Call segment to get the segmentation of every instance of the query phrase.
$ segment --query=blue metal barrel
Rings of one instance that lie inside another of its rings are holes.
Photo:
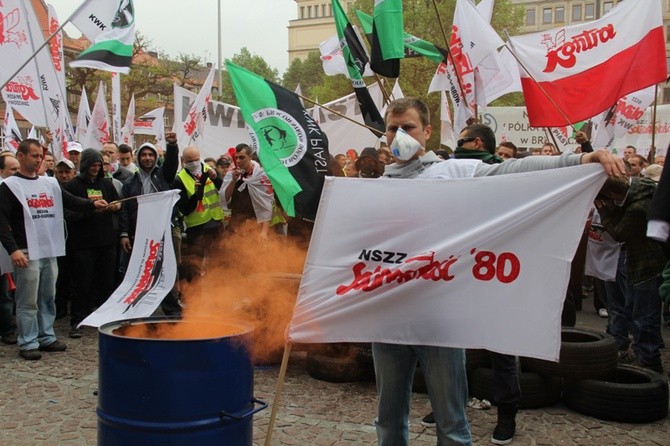
[[[253,326],[240,322],[230,323],[234,333],[205,339],[163,339],[123,336],[124,329],[131,325],[145,324],[152,328],[167,328],[163,324],[195,324],[199,322],[179,322],[166,318],[147,318],[109,323],[100,327],[99,344],[98,445],[139,445],[252,445],[253,415],[268,405],[253,398],[253,369],[249,347],[252,341]]]

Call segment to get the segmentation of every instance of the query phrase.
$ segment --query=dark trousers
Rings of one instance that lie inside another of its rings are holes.
[[[73,282],[73,276],[72,272],[74,264],[74,260],[71,253],[72,249],[68,246],[66,249],[66,255],[62,257],[57,257],[58,269],[58,276],[56,286],[56,292],[55,301],[57,318],[67,315],[68,311],[68,304],[71,302],[74,289]]]
[[[16,325],[13,318],[14,310],[13,292],[9,292],[9,282],[6,274],[0,276],[0,335],[4,336],[12,334],[16,332]]]
[[[71,307],[71,326],[76,326],[92,311],[93,307],[97,307],[106,301],[113,291],[116,267],[116,248],[114,243],[106,246],[86,249],[73,250],[74,266],[74,290]]]
[[[494,402],[498,407],[499,416],[514,418],[518,408],[518,403],[521,396],[518,374],[517,361],[515,356],[502,354],[494,352],[490,352],[491,361],[494,375]]]

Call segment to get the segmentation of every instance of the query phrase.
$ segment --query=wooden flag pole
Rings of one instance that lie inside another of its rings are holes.
[[[302,95],[295,92],[295,94],[302,99],[320,107],[349,121],[367,129],[372,131],[380,136],[384,136],[384,133],[377,129],[369,126],[365,124],[359,122],[349,117],[330,108],[318,103],[317,102]]]
[[[271,444],[273,431],[277,413],[286,373],[290,352],[292,347],[292,343],[288,342],[285,347],[275,392],[274,400],[273,400],[270,418],[267,431],[264,446],[270,446]]]
[[[546,91],[539,83],[526,67],[521,61],[513,50],[512,45],[510,41],[510,36],[505,28],[505,33],[508,39],[505,45],[511,53],[517,62],[524,70],[528,75],[536,84],[540,90],[547,98],[550,102],[562,116],[566,121],[567,125],[569,125],[576,133],[576,130],[572,122]]]
[[[381,90],[385,103],[386,104],[390,103],[391,99],[389,94],[385,89],[382,79],[379,75],[379,74],[375,73],[376,82],[377,82]]]

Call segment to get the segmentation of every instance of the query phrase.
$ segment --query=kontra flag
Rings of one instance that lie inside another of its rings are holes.
[[[425,179],[402,180],[381,178],[371,181],[365,179],[327,177],[293,315],[287,334],[290,342],[307,343],[353,342],[382,342],[395,344],[482,348],[508,354],[558,360],[560,348],[561,312],[569,278],[570,264],[594,199],[606,177],[600,165],[588,165],[511,175],[469,178],[467,172],[477,166],[450,159],[431,169],[437,174]],[[450,191],[449,206],[434,206],[443,199],[445,189]],[[450,222],[450,231],[443,231],[445,222]]]
[[[400,59],[404,57],[404,33],[402,0],[376,0],[374,4],[372,36],[371,47],[371,67],[374,72],[387,77],[398,78],[400,71]]]
[[[225,63],[231,78],[233,89],[245,121],[249,128],[249,133],[262,165],[275,190],[283,208],[288,215],[314,219],[319,202],[329,157],[327,137],[312,117],[302,106],[296,94],[230,62]]]
[[[127,74],[129,73],[135,36],[134,8],[132,0],[90,0],[72,17],[71,21],[93,44],[69,64],[73,67],[86,67]]]
[[[362,42],[347,18],[338,0],[331,0],[332,8],[340,44],[348,70],[350,79],[358,100],[360,109],[366,125],[375,129],[379,130],[379,135],[383,134],[385,129],[385,125],[380,113],[366,88],[363,78],[365,67],[369,64],[369,60]]]
[[[620,3],[597,21],[509,38],[513,50],[531,75],[522,70],[522,85],[530,124],[535,127],[568,125],[577,121],[588,119],[610,108],[624,95],[663,81],[667,78],[666,51],[663,28],[663,14],[660,0],[640,0]]]

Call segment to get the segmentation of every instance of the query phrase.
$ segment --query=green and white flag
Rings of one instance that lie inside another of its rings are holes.
[[[69,64],[73,67],[82,67],[99,69],[113,72],[129,74],[135,36],[134,6],[132,0],[91,0],[81,8],[71,21],[93,44]]]
[[[292,217],[298,216],[310,219],[315,218],[325,178],[329,156],[327,137],[313,118],[304,108],[296,94],[241,67],[227,61],[226,68],[230,75],[234,92],[262,166],[271,182],[285,212]]]
[[[373,71],[383,76],[397,78],[400,71],[400,59],[404,57],[403,33],[404,33],[402,0],[375,0],[374,5],[374,15],[371,46],[371,67]]]

